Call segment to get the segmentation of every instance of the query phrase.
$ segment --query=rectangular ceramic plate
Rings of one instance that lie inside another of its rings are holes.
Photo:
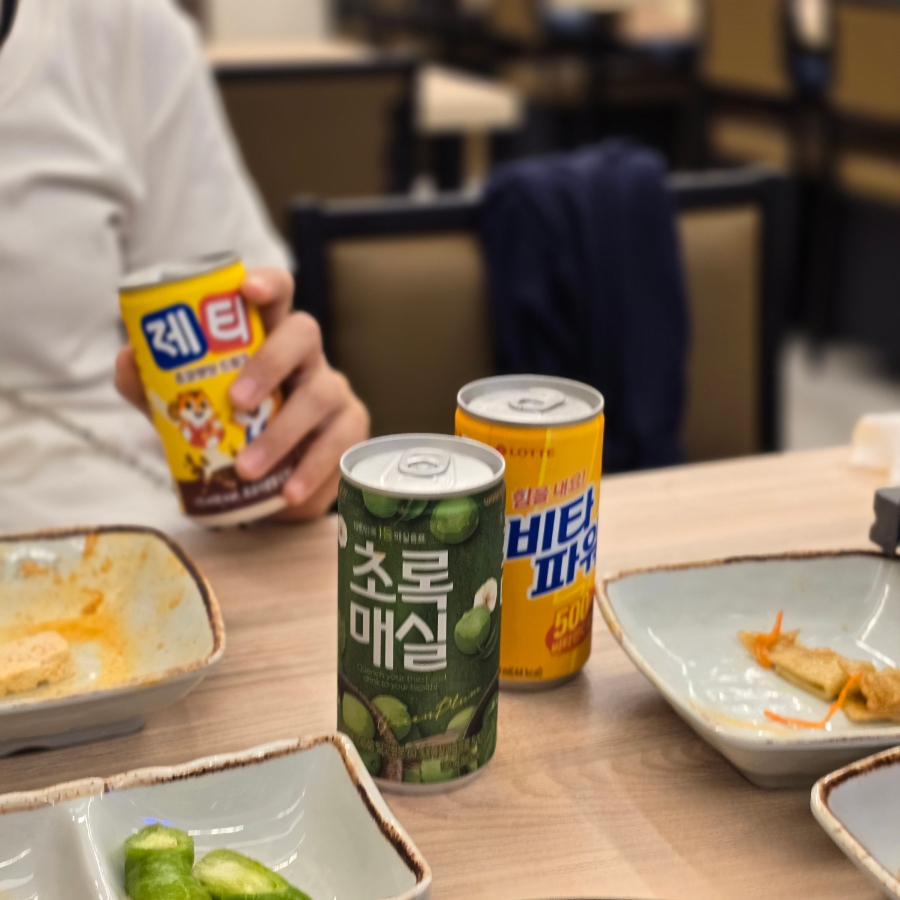
[[[211,588],[182,550],[162,534],[149,529],[118,527],[54,532],[0,538],[0,643],[47,630],[57,631],[70,642],[77,674],[63,682],[0,698],[0,756],[25,748],[59,746],[139,729],[148,713],[181,699],[221,657],[224,651],[224,630],[218,605]]]
[[[188,832],[194,837],[197,860],[214,848],[230,848],[261,861],[316,900],[410,900],[429,896],[431,870],[375,787],[350,740],[339,734],[307,741],[281,742],[234,755],[213,757],[180,766],[141,770],[106,779],[88,779],[41,791],[0,797],[0,897],[4,900],[115,900],[125,897],[123,841],[148,823],[163,821]]]
[[[900,726],[892,724],[853,724],[840,712],[824,731],[802,730],[774,723],[763,716],[766,708],[785,716],[814,720],[823,718],[829,706],[758,665],[737,639],[739,630],[769,631],[779,610],[784,610],[784,630],[800,629],[800,640],[809,647],[826,646],[853,658],[870,660],[878,667],[900,665],[900,561],[872,553],[848,552],[737,559],[625,573],[605,579],[600,594],[601,609],[610,629],[640,671],[651,681],[686,722],[756,784],[769,787],[806,786],[827,772],[882,748],[900,743]]]
[[[821,779],[812,791],[812,810],[819,823],[850,859],[890,897],[900,900],[900,788],[900,747],[857,762]]]

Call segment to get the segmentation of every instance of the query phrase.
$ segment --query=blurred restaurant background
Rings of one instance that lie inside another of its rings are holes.
[[[253,0],[182,0],[200,26],[231,123],[250,173],[299,262],[298,303],[321,319],[332,364],[344,370],[373,414],[373,433],[447,429],[457,386],[492,371],[487,305],[488,280],[478,241],[479,191],[499,166],[625,136],[659,152],[668,164],[683,269],[690,332],[682,442],[688,460],[716,459],[778,449],[798,449],[847,443],[859,415],[900,408],[900,2],[896,0]]]

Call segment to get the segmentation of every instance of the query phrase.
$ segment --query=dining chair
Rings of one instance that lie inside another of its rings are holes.
[[[811,289],[812,325],[816,337],[826,338],[837,334],[881,347],[900,357],[900,340],[893,337],[900,322],[894,287],[900,275],[894,248],[900,232],[900,5],[884,0],[834,0],[833,76],[828,93],[828,143],[821,203],[816,219],[815,254]]]
[[[469,196],[449,194],[432,201],[386,198],[321,205],[310,200],[293,204],[292,213],[294,249],[298,265],[298,296],[300,304],[321,322],[329,359],[340,365],[371,410],[373,436],[407,431],[446,432],[452,430],[456,391],[468,381],[491,374],[490,339],[485,272],[476,235],[479,200]]]
[[[849,193],[895,204],[900,203],[900,5],[879,0],[837,0],[835,7],[835,37],[833,55],[834,76],[829,93],[830,108],[839,134],[833,162],[835,175],[841,188]]]
[[[406,190],[412,180],[413,126],[416,63],[411,59],[372,55],[337,61],[314,59],[267,64],[214,63],[214,69],[226,111],[246,164],[263,197],[273,221],[286,232],[286,212],[290,197],[307,192],[327,198],[365,196]]]
[[[294,247],[298,265],[298,304],[321,322],[329,359],[345,373],[371,412],[373,435],[418,431],[451,432],[457,390],[469,381],[493,374],[487,279],[478,239],[479,197],[446,194],[432,200],[388,198],[326,203],[304,200],[293,203],[291,214]],[[756,453],[777,448],[777,358],[787,250],[784,177],[762,169],[736,169],[672,176],[669,183],[676,203],[692,330],[683,443],[689,459],[704,460]]]
[[[707,84],[716,88],[776,100],[787,100],[792,93],[786,58],[787,50],[784,27],[787,10],[785,0],[705,0],[703,46],[701,61],[701,71]]]
[[[490,66],[496,76],[519,92],[527,100],[529,112],[524,144],[533,152],[569,149],[599,140],[601,128],[609,128],[613,112],[607,94],[621,88],[622,81],[630,89],[638,79],[638,94],[643,87],[644,68],[635,58],[623,62],[614,35],[618,14],[616,9],[591,8],[560,10],[547,0],[486,0],[481,21],[484,37],[491,57]],[[618,105],[633,106],[633,92],[623,103],[620,96]]]
[[[702,8],[702,39],[698,71],[704,109],[706,155],[719,162],[766,164],[784,172],[793,172],[806,167],[809,152],[807,132],[804,128],[790,66],[789,0],[704,0]]]
[[[492,0],[487,6],[485,22],[489,32],[499,39],[521,47],[536,47],[546,38],[542,13],[542,3],[538,0]]]

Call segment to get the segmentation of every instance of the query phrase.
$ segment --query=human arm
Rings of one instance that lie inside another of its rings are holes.
[[[306,442],[303,455],[283,491],[290,507],[278,518],[305,519],[325,513],[335,499],[340,475],[338,464],[343,451],[368,436],[369,416],[364,406],[353,393],[346,378],[329,365],[323,351],[320,331],[315,320],[306,313],[290,311],[294,284],[288,272],[274,268],[259,268],[249,272],[241,289],[246,301],[259,306],[269,337],[233,382],[229,394],[234,407],[249,412],[281,385],[288,392],[284,406],[263,433],[240,453],[235,462],[240,475],[249,480],[260,478],[302,440]],[[149,415],[149,409],[134,360],[133,350],[129,345],[121,350],[116,361],[116,386],[125,398]]]
[[[304,442],[304,453],[283,492],[291,507],[284,515],[305,518],[326,510],[336,497],[339,458],[343,451],[368,435],[368,415],[343,376],[328,365],[317,323],[308,315],[292,311],[293,285],[286,251],[268,221],[241,162],[192,31],[174,9],[158,0],[136,0],[148,21],[137,39],[143,68],[150,68],[139,97],[146,123],[134,152],[144,185],[142,198],[124,222],[126,266],[132,268],[224,250],[236,250],[250,267],[242,292],[247,301],[259,307],[269,336],[232,385],[231,401],[237,410],[252,410],[279,386],[285,388],[286,402],[263,433],[237,457],[238,473],[250,480],[261,477],[297,444]],[[147,411],[131,348],[125,347],[117,358],[116,383],[122,395]]]

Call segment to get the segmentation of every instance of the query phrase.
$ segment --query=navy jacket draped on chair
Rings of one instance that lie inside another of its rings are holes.
[[[498,169],[486,189],[480,232],[489,274],[496,367],[500,374],[531,373],[568,377],[593,385],[605,395],[607,419],[604,458],[606,471],[621,471],[675,464],[683,459],[679,442],[687,345],[687,315],[672,199],[665,182],[665,165],[659,155],[630,142],[616,140],[573,154],[516,162]]]

